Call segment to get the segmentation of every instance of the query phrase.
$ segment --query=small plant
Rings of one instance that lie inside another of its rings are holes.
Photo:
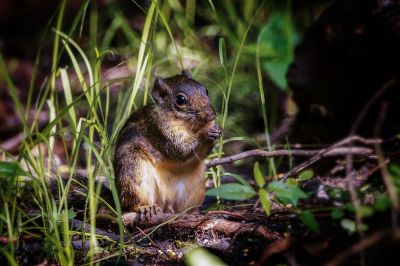
[[[308,198],[308,195],[299,188],[300,182],[311,179],[314,173],[310,170],[303,171],[296,179],[290,178],[284,181],[272,180],[267,182],[261,170],[258,162],[256,162],[253,167],[253,175],[257,187],[256,191],[245,179],[238,175],[226,174],[238,180],[240,183],[232,183],[222,184],[215,188],[209,189],[206,194],[210,196],[216,196],[228,200],[243,200],[250,199],[258,195],[258,197],[267,217],[271,215],[271,207],[273,203],[281,206],[282,207],[299,215],[300,219],[315,233],[319,233],[319,225],[311,211],[296,208],[300,200],[304,200]]]

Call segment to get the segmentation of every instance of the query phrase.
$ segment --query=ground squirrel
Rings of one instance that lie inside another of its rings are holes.
[[[155,81],[152,95],[155,103],[147,105],[133,113],[120,131],[116,144],[114,160],[115,180],[123,210],[130,212],[143,211],[143,208],[160,207],[162,211],[171,213],[180,212],[192,206],[200,205],[203,201],[205,192],[204,181],[205,166],[204,161],[215,144],[216,140],[221,136],[222,130],[214,121],[216,117],[215,111],[209,100],[207,89],[198,82],[193,79],[188,71],[184,70],[182,74],[163,79],[158,77]]]

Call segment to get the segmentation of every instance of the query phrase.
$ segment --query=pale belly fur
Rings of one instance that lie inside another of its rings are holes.
[[[164,212],[181,212],[193,206],[201,205],[204,198],[205,191],[204,182],[204,177],[205,167],[204,160],[200,161],[179,164],[163,163],[159,163],[155,166],[146,160],[141,164],[142,180],[137,191],[140,192],[138,196],[143,204],[151,206],[155,204],[164,210]]]

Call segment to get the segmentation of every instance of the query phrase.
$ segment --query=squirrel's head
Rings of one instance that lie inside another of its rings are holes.
[[[209,122],[213,121],[216,117],[215,111],[209,100],[207,89],[193,78],[187,70],[183,70],[182,75],[178,75],[163,79],[161,78],[156,78],[152,94],[152,96],[157,106],[167,110],[172,110],[176,118],[186,120],[189,122],[198,123],[204,125]]]

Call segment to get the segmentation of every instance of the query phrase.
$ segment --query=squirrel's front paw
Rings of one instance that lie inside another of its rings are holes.
[[[221,137],[223,130],[219,125],[214,124],[212,127],[210,127],[207,133],[208,133],[208,137],[211,139],[215,140],[219,138],[220,137]]]

